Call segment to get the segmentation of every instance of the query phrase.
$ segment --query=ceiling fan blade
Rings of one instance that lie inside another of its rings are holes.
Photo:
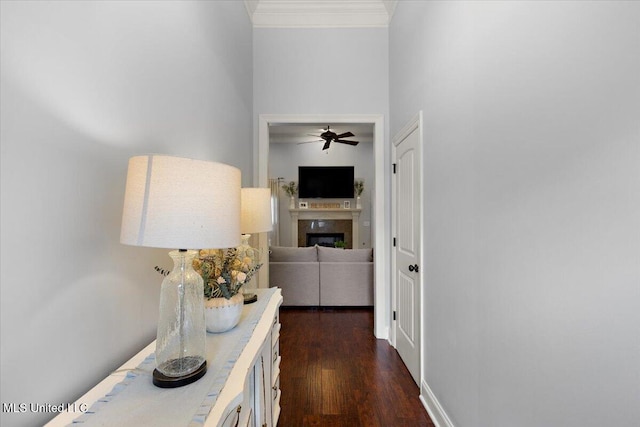
[[[347,132],[336,136],[335,138],[338,139],[349,137],[356,136],[351,132]]]
[[[323,150],[327,150],[330,146],[330,141],[326,141],[322,149]]]
[[[324,140],[317,140],[313,141],[308,141],[298,142],[297,145],[312,143],[320,142],[324,142]]]
[[[354,146],[360,143],[358,142],[360,141],[355,141],[343,140],[335,139],[334,142],[346,144]]]

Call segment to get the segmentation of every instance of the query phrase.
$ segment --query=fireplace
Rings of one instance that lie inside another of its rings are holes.
[[[358,247],[359,237],[359,216],[362,209],[332,208],[309,208],[297,209],[293,208],[289,210],[291,217],[291,246],[296,247],[302,247],[307,246],[307,234],[334,234],[338,233],[342,234],[342,239],[345,243],[346,248]],[[333,243],[326,243],[325,244],[330,245]]]
[[[323,243],[318,243],[321,246],[334,246],[335,241],[341,240],[344,241],[347,248],[352,248],[352,223],[348,220],[299,220],[298,225],[297,247],[312,246],[316,243],[310,243],[309,236],[322,237]]]
[[[344,241],[345,237],[344,233],[306,233],[306,247],[317,245],[319,246],[334,247],[336,242],[340,241]]]

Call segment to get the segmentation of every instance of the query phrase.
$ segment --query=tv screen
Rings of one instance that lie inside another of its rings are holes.
[[[300,198],[354,198],[354,166],[299,166],[299,177],[298,181]]]

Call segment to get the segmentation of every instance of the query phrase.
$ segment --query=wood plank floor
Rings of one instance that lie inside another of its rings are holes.
[[[280,316],[281,321],[280,352],[282,356],[280,384],[282,392],[279,427],[329,426],[361,427],[420,426],[434,426],[419,399],[419,390],[396,351],[384,340],[377,340],[373,335],[373,309],[306,309],[282,308]]]

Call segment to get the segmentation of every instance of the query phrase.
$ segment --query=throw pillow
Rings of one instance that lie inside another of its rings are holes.
[[[290,247],[283,247],[275,246],[270,248],[269,261],[272,262],[317,262],[318,260],[317,250],[315,246],[309,247],[302,247],[298,248]]]
[[[373,253],[372,249],[342,249],[318,246],[318,258],[320,262],[373,262]]]

